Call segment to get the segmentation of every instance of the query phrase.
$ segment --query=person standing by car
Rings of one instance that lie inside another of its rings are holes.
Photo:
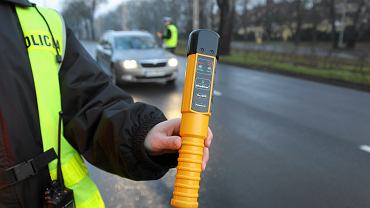
[[[178,32],[177,27],[173,24],[172,19],[173,18],[168,17],[164,17],[163,20],[163,22],[166,28],[165,32],[163,34],[159,32],[157,32],[157,36],[163,40],[163,46],[164,48],[172,53],[174,53],[177,46],[178,40]]]
[[[97,167],[114,174],[134,180],[152,180],[160,178],[172,167],[176,166],[177,152],[181,145],[181,139],[178,135],[180,119],[168,120],[158,108],[147,104],[133,101],[132,97],[113,84],[108,77],[99,67],[69,29],[64,28],[63,19],[55,10],[40,8],[26,0],[0,0],[0,49],[2,53],[0,59],[0,207],[42,207],[49,199],[47,194],[52,180],[59,179],[60,168],[63,171],[65,186],[72,190],[76,208],[104,207],[104,203],[97,187],[91,179],[80,155]],[[55,150],[61,147],[61,162],[57,165]],[[212,135],[209,131],[209,136],[205,143],[207,148],[210,144]],[[208,149],[205,148],[204,167],[208,157]],[[56,200],[60,199],[58,194]]]

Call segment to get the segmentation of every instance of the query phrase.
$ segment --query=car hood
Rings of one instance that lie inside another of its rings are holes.
[[[152,59],[168,59],[176,56],[174,56],[174,55],[161,48],[156,48],[158,49],[142,49],[122,50],[118,50],[114,51],[113,58],[113,62],[117,61],[131,59],[139,61],[143,60]]]

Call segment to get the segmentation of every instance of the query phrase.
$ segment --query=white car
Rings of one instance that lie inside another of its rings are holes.
[[[178,73],[178,60],[175,55],[158,46],[153,35],[147,32],[139,31],[109,31],[103,35],[96,51],[96,59],[98,63],[112,78],[114,82],[164,82],[171,85],[175,83]]]

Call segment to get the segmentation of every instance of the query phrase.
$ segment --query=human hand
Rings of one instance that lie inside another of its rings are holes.
[[[166,121],[160,123],[154,126],[149,132],[144,141],[144,145],[149,155],[159,155],[167,153],[172,153],[176,152],[180,149],[181,145],[181,139],[179,134],[181,119],[173,119]],[[206,165],[209,159],[209,148],[211,144],[213,137],[212,131],[208,127],[208,135],[205,140],[204,147],[204,152],[203,157],[202,170],[205,170]]]
[[[156,34],[159,38],[163,38],[161,37],[163,36],[161,32],[157,32]]]

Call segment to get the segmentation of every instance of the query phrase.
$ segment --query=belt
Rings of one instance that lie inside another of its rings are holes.
[[[52,161],[57,158],[57,156],[54,149],[52,148],[44,152],[37,156],[27,161],[22,162],[12,167],[8,168],[4,170],[0,170],[0,189],[13,185],[30,177],[38,174],[38,172],[44,168]]]

